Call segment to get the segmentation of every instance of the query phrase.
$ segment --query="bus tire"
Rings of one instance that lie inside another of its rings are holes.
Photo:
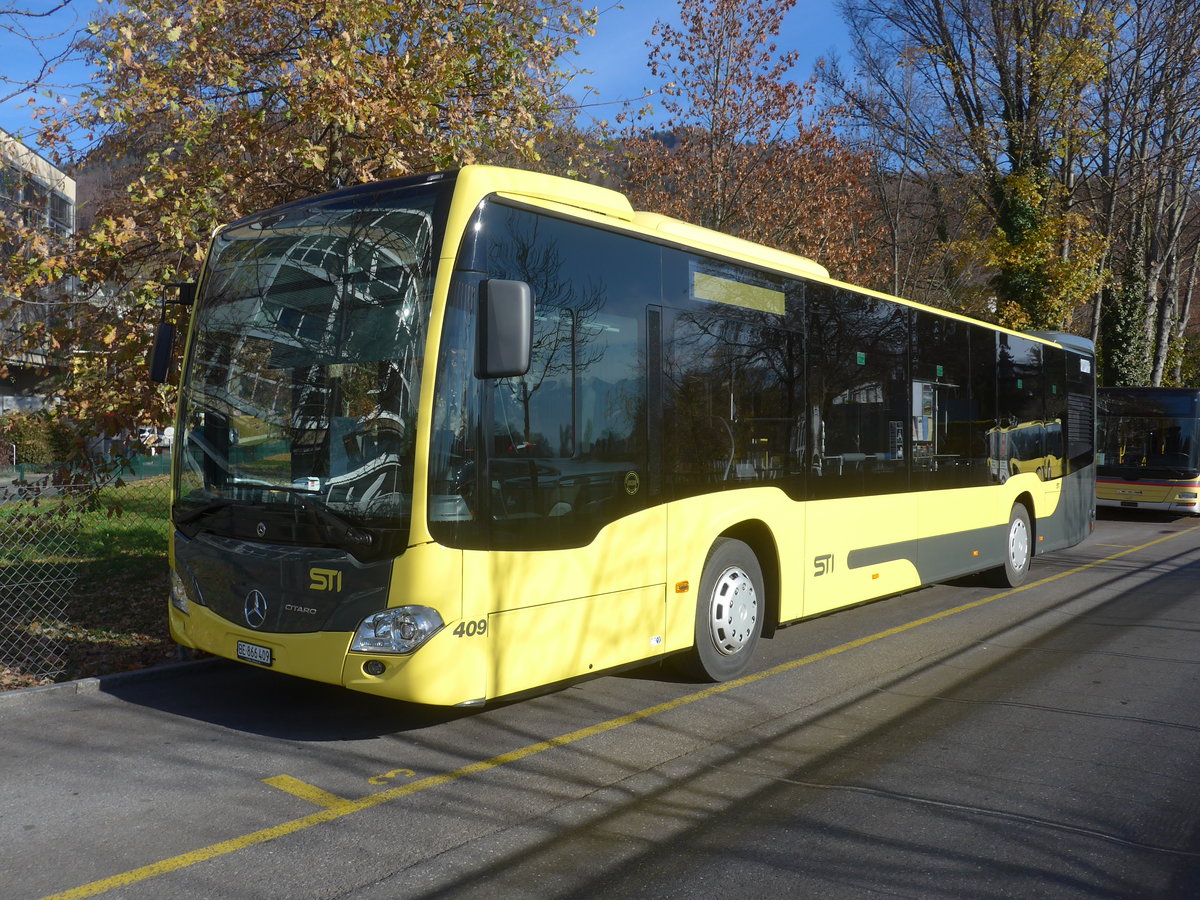
[[[727,681],[741,674],[748,666],[760,636],[765,605],[764,581],[760,565],[753,551],[744,542],[728,538],[717,538],[704,565],[696,608],[695,639],[690,668],[697,677],[717,682]]]
[[[1024,583],[1029,573],[1033,552],[1033,534],[1029,513],[1024,504],[1018,502],[1013,505],[1005,535],[1003,551],[1003,565],[994,570],[998,585],[1002,587],[1016,587]]]

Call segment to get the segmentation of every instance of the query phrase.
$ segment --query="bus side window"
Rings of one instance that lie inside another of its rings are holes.
[[[1045,459],[1043,471],[1046,478],[1057,478],[1067,473],[1069,468],[1067,459],[1066,438],[1068,419],[1068,399],[1066,383],[1066,353],[1061,348],[1046,346],[1042,348],[1043,360],[1043,394],[1045,433]]]
[[[973,395],[970,360],[970,328],[967,324],[923,310],[913,310],[912,355],[912,462],[913,488],[919,490],[949,489],[987,483],[985,441],[977,425],[982,415],[979,398]]]
[[[1016,474],[1035,473],[1044,478],[1048,469],[1046,415],[1043,387],[1046,379],[1043,369],[1043,345],[1024,338],[1001,333],[997,346],[998,400],[999,422],[994,445],[993,466],[997,480],[1003,481]]]
[[[812,405],[808,474],[809,497],[816,499],[902,492],[909,489],[910,422],[911,410],[907,372],[908,338],[908,309],[848,291],[816,285],[810,289],[808,310],[809,398]]]
[[[726,307],[701,308],[674,315],[671,340],[667,343],[665,383],[669,422],[666,432],[667,470],[676,497],[774,482],[799,498],[803,476],[804,421],[802,403],[802,337],[776,326],[774,317],[744,311],[743,318],[731,318]]]

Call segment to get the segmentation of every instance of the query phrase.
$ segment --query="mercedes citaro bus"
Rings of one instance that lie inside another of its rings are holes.
[[[758,642],[784,624],[963,574],[990,570],[1012,586],[1026,578],[1033,555],[1078,543],[1094,521],[1094,381],[1091,343],[1069,335],[1021,334],[833,280],[817,263],[632,207],[618,192],[552,176],[480,165],[456,171],[343,189],[249,216],[217,231],[198,281],[181,375],[173,474],[170,627],[179,644],[277,671],[421,704],[479,704],[622,666],[675,657],[702,679],[726,680],[743,672]]]

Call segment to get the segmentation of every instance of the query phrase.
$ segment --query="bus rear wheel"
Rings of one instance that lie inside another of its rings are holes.
[[[745,542],[720,537],[711,548],[702,573],[695,622],[695,640],[690,667],[698,677],[719,682],[734,678],[747,668],[759,638],[765,605],[764,582],[760,565],[753,551]]]
[[[1004,564],[993,571],[999,586],[1016,587],[1024,583],[1029,573],[1033,552],[1033,534],[1028,509],[1021,503],[1015,503],[1010,513],[1010,519],[1007,527],[1003,554]]]

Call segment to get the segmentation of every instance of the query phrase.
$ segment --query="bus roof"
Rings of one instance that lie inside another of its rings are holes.
[[[991,323],[984,323],[965,315],[834,279],[825,267],[806,257],[739,238],[660,214],[635,210],[625,195],[614,190],[558,176],[515,169],[480,165],[468,165],[458,172],[459,183],[480,200],[491,192],[516,200],[525,200],[602,222],[619,223],[623,230],[637,232],[686,247],[692,247],[751,264],[758,264],[776,271],[798,275],[963,321],[983,325],[997,331],[1059,346],[1089,355],[1094,353],[1094,344],[1087,338],[1062,332],[1021,332]]]
[[[636,210],[620,191],[560,176],[499,166],[469,164],[456,171],[419,175],[349,187],[284,205],[244,218],[243,222],[298,205],[357,195],[384,194],[388,191],[441,180],[453,180],[472,210],[485,197],[492,194],[527,202],[600,223],[609,223],[629,231],[679,245],[707,251],[730,259],[804,277],[967,322],[982,324],[995,330],[1091,354],[1095,347],[1089,339],[1060,332],[1020,332],[990,323],[984,323],[961,314],[834,279],[826,268],[810,258],[735,237],[661,214]]]

